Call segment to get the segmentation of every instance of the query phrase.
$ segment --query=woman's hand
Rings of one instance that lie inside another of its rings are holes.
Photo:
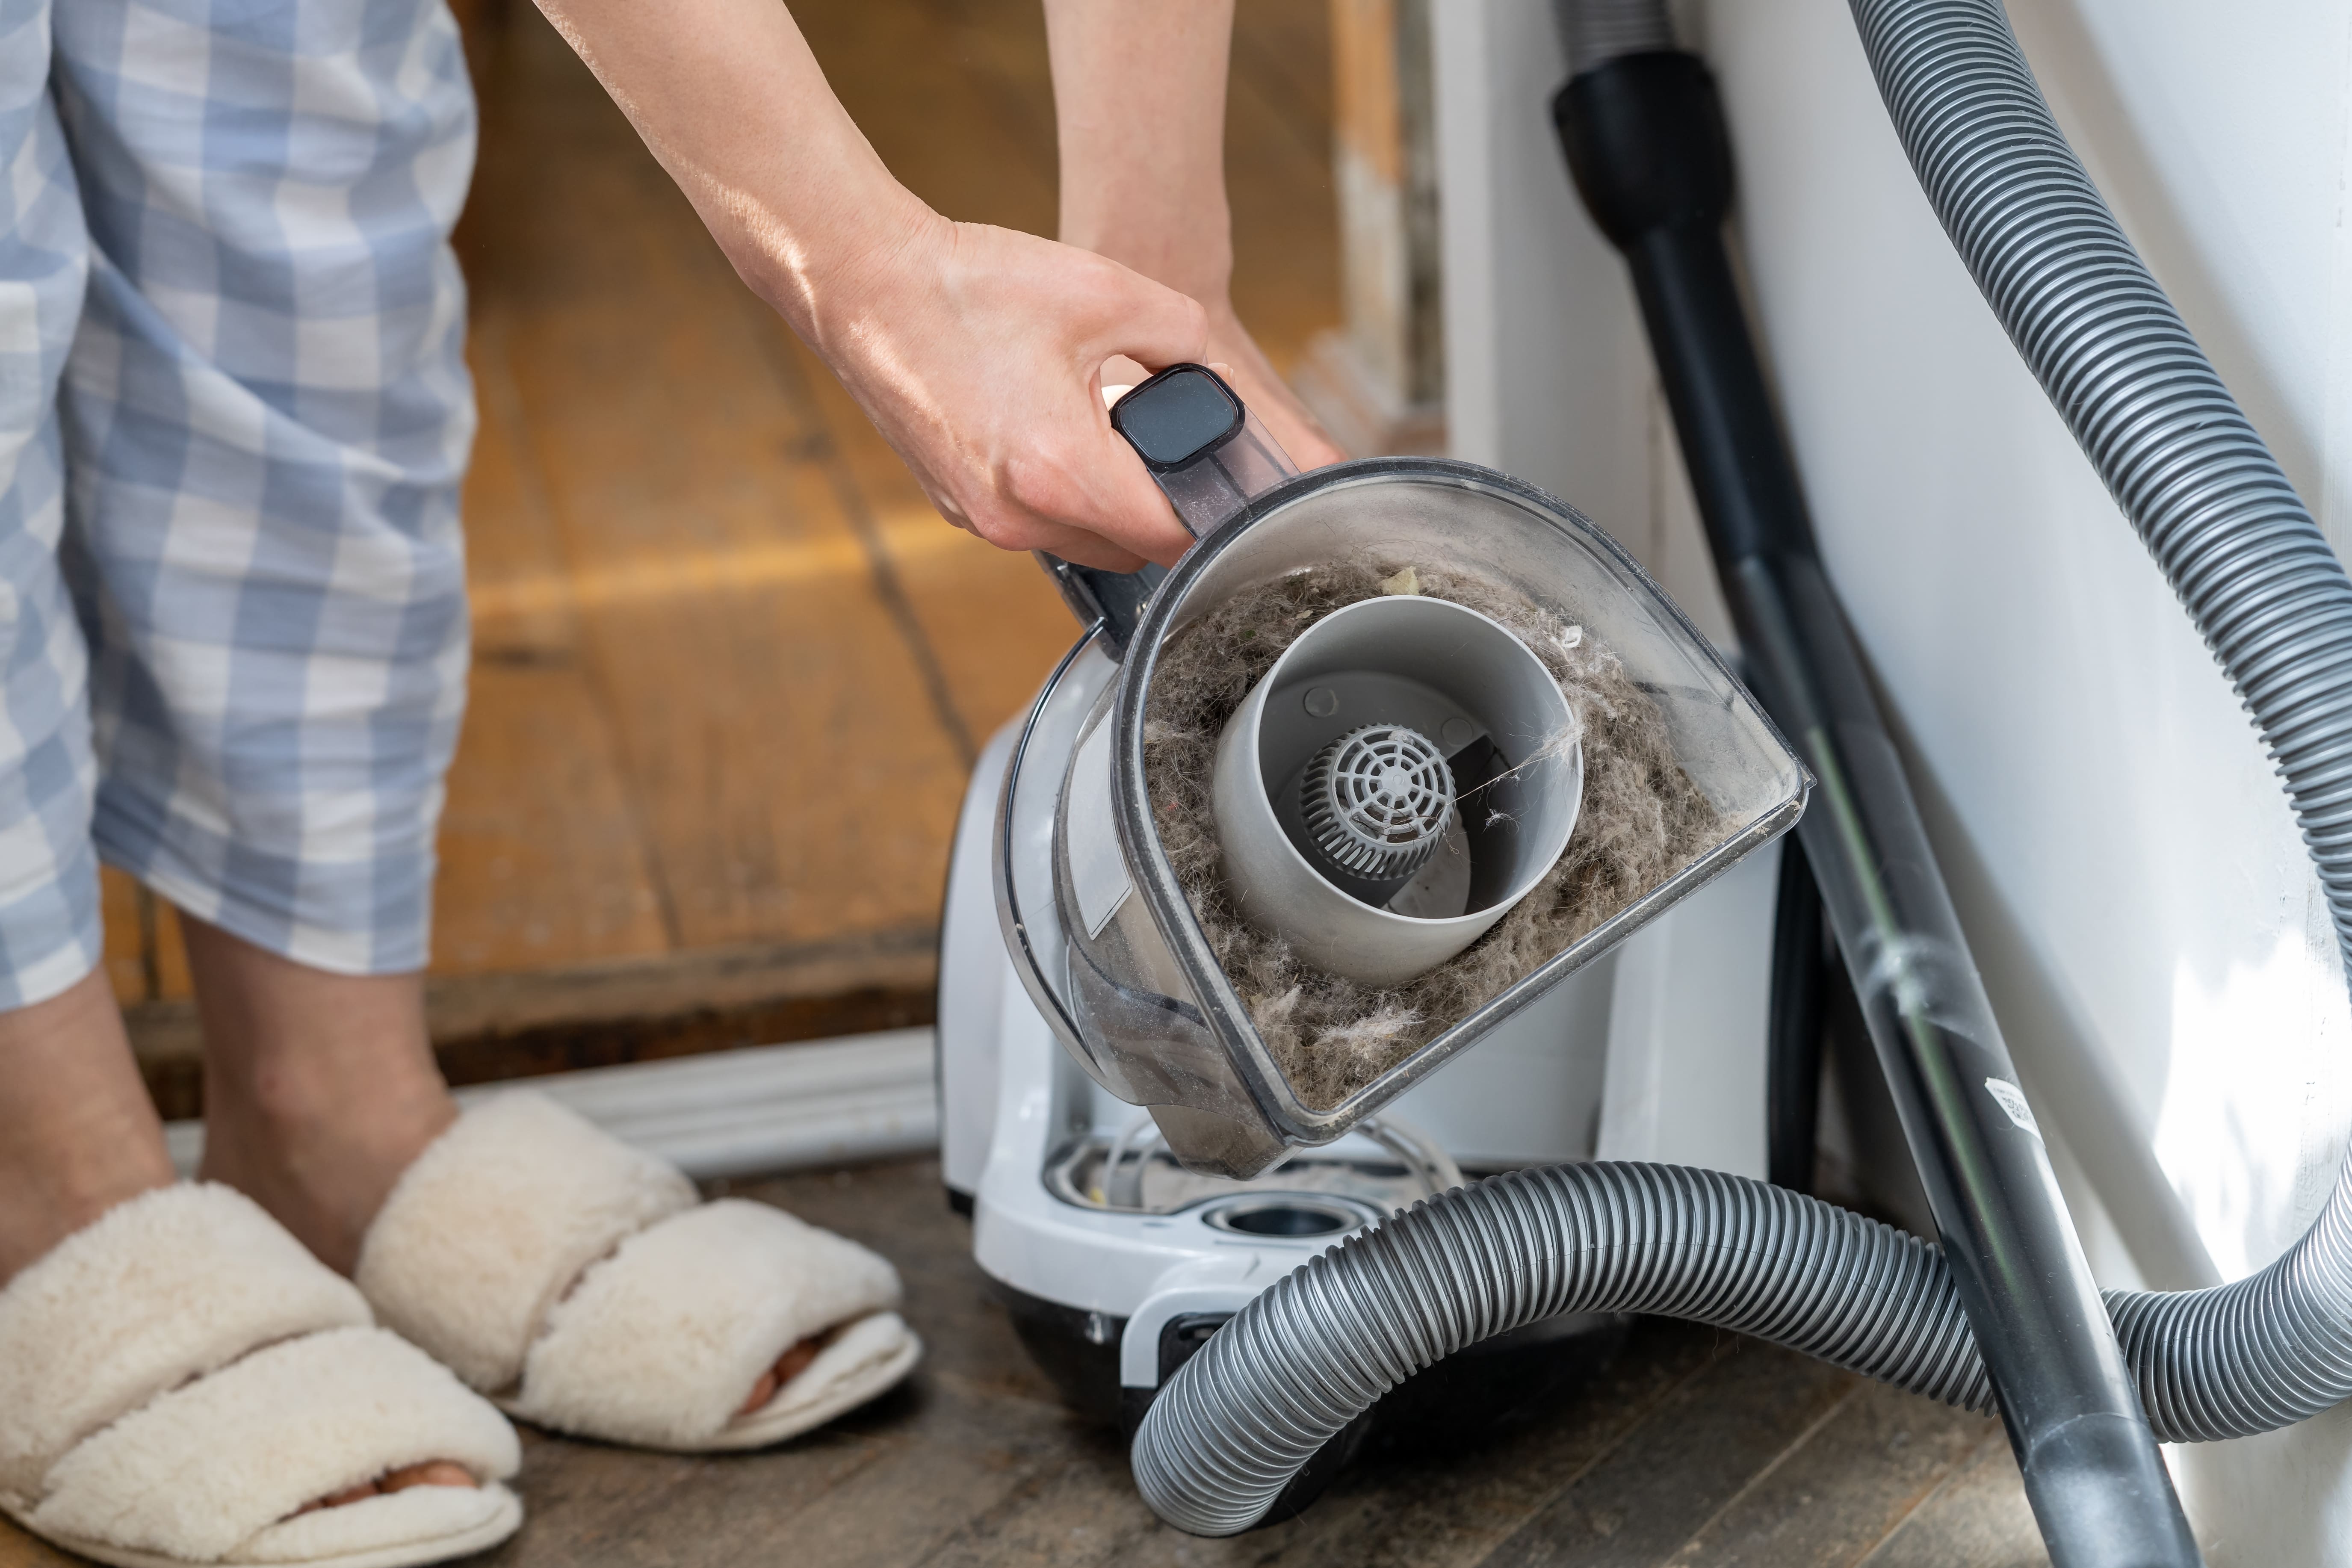
[[[1105,362],[1121,354],[1150,369],[1215,356],[1208,313],[1196,301],[1094,253],[1010,230],[954,223],[927,212],[902,242],[840,274],[820,273],[776,301],[782,309],[805,301],[808,337],[904,459],[947,520],[1004,549],[1049,551],[1075,563],[1127,571],[1148,560],[1171,563],[1192,542],[1139,460],[1110,426],[1099,395]],[[756,288],[770,293],[754,268],[743,268]]]
[[[1208,352],[1201,362],[1224,378],[1301,471],[1344,460],[1346,456],[1274,367],[1228,303],[1206,306]],[[1123,357],[1104,367],[1103,381],[1118,388],[1136,384],[1150,374],[1150,369]]]

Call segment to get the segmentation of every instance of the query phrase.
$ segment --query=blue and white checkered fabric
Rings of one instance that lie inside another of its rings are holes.
[[[190,912],[299,962],[347,973],[413,970],[425,959],[434,833],[462,707],[467,643],[457,496],[474,425],[462,348],[464,289],[446,242],[471,172],[476,121],[457,31],[441,0],[0,0],[0,1008],[57,994],[100,956],[95,855],[121,866]]]

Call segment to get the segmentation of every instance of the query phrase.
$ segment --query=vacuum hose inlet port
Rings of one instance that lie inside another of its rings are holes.
[[[1401,594],[1362,600],[1336,610],[1297,637],[1235,711],[1221,735],[1211,792],[1228,883],[1245,919],[1288,942],[1305,962],[1337,975],[1377,985],[1402,984],[1456,954],[1504,916],[1558,860],[1577,821],[1584,777],[1578,722],[1543,662],[1508,629],[1472,608],[1437,598]]]
[[[1245,1236],[1277,1238],[1306,1238],[1338,1236],[1361,1227],[1379,1216],[1341,1204],[1291,1194],[1237,1200],[1213,1205],[1202,1214],[1203,1222],[1214,1228]]]

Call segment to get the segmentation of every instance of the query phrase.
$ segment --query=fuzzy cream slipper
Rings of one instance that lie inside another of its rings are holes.
[[[638,1446],[688,1452],[756,1447],[803,1433],[877,1395],[904,1377],[920,1356],[920,1342],[896,1312],[900,1284],[889,1263],[866,1248],[767,1205],[736,1199],[698,1205],[692,1184],[668,1164],[621,1143],[544,1096],[512,1090],[470,1109],[404,1173],[364,1240],[356,1281],[381,1317],[512,1414],[558,1430]],[[821,1335],[816,1357],[756,1411],[737,1414],[757,1381],[790,1348]]]
[[[0,1510],[60,1547],[121,1568],[180,1568],[186,1564],[403,1568],[478,1552],[511,1535],[522,1521],[520,1503],[503,1484],[520,1462],[516,1433],[500,1415],[420,1351],[374,1325],[364,1300],[247,1197],[221,1185],[180,1184],[119,1205],[0,1288]],[[440,1458],[461,1464],[482,1483],[474,1488],[423,1486],[301,1513],[304,1505],[366,1483],[394,1469]]]

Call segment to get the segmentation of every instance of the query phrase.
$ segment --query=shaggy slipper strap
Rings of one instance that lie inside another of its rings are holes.
[[[468,1110],[404,1171],[365,1237],[354,1278],[383,1322],[436,1356],[477,1389],[493,1393],[515,1387],[530,1344],[556,1301],[591,1265],[643,1227],[696,1204],[692,1184],[668,1164],[631,1149],[553,1101],[535,1093],[513,1090]]]
[[[33,1529],[54,1538],[204,1562],[226,1557],[310,1502],[402,1467],[438,1458],[455,1460],[480,1478],[509,1477],[520,1466],[520,1447],[512,1428],[497,1412],[416,1348],[379,1328],[353,1328],[305,1335],[269,1346],[151,1402],[88,1438],[58,1462],[47,1478],[47,1495],[26,1519]],[[394,1510],[358,1515],[291,1531],[295,1539],[381,1540]],[[511,1506],[502,1489],[449,1489],[458,1500],[427,1506],[446,1532],[449,1519]]]
[[[391,1563],[438,1561],[478,1552],[507,1538],[520,1522],[520,1503],[504,1486],[488,1485],[473,1488],[425,1485],[302,1513],[266,1528],[236,1549],[235,1555],[243,1564],[333,1564],[335,1568],[387,1568]]]
[[[892,1311],[900,1296],[897,1272],[876,1253],[767,1205],[731,1199],[698,1205],[692,1185],[671,1166],[631,1149],[546,1098],[519,1089],[471,1108],[404,1173],[364,1240],[356,1279],[382,1318],[516,1415],[581,1436],[688,1451],[752,1446],[794,1436],[882,1392],[913,1365],[921,1345]],[[800,1340],[841,1331],[769,1405],[738,1421],[734,1415],[763,1373]]]
[[[83,1440],[166,1391],[216,1371],[262,1345],[318,1331],[368,1325],[373,1319],[358,1289],[322,1266],[251,1200],[223,1185],[184,1184],[152,1192],[120,1205],[51,1250],[0,1289],[0,1497],[20,1511],[33,1507],[53,1466]]]
[[[767,1205],[728,1198],[676,1215],[625,1241],[612,1258],[596,1265],[551,1313],[545,1333],[530,1349],[520,1394],[506,1405],[512,1413],[553,1427],[652,1447],[692,1450],[716,1446],[756,1379],[796,1342],[881,1313],[890,1331],[866,1329],[862,1352],[831,1358],[831,1347],[777,1397],[790,1411],[815,1411],[825,1392],[898,1357],[891,1382],[919,1352],[913,1335],[888,1311],[901,1299],[898,1275],[886,1260],[865,1247]],[[760,1422],[762,1441],[776,1441],[792,1432]],[[881,1391],[861,1379],[856,1403]],[[805,1429],[838,1412],[828,1408],[796,1429]]]

